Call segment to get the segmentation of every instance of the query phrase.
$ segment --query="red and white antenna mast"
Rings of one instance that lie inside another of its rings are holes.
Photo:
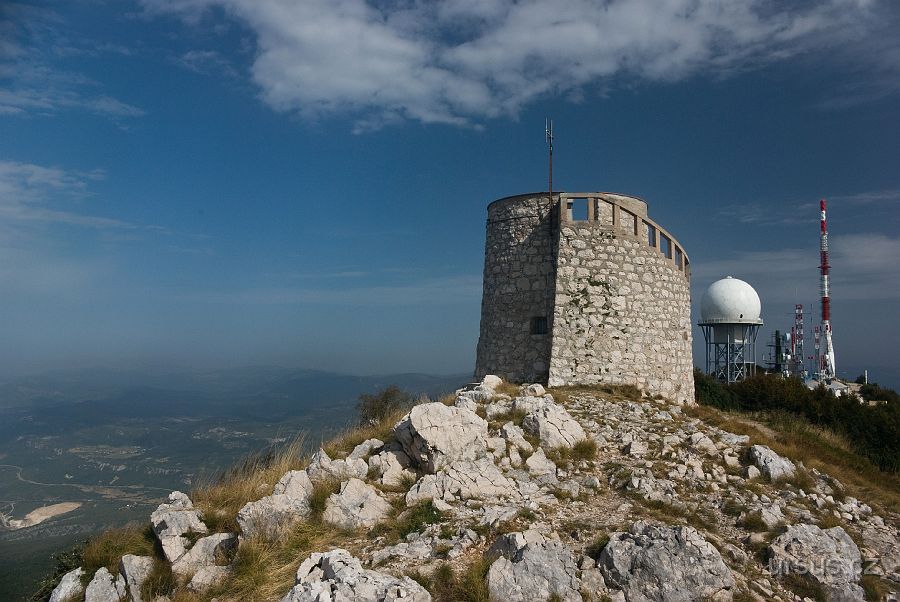
[[[824,352],[819,368],[821,378],[825,380],[833,379],[836,375],[835,360],[832,338],[832,332],[830,320],[830,300],[829,277],[830,270],[828,244],[826,213],[826,202],[823,198],[820,202],[820,258],[822,323],[822,332]]]

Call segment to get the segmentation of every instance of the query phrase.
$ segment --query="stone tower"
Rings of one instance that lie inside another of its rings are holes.
[[[476,377],[492,373],[514,382],[543,382],[553,386],[576,384],[632,384],[652,395],[658,394],[677,402],[693,401],[693,369],[690,312],[690,263],[681,246],[672,236],[648,217],[646,201],[617,193],[554,193],[552,200],[543,192],[502,198],[488,205],[488,213],[480,336],[477,350]]]

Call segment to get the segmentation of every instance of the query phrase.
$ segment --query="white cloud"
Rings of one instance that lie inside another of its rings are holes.
[[[87,186],[89,181],[103,178],[103,172],[97,171],[87,173],[12,161],[0,161],[0,223],[8,227],[11,223],[32,222],[56,223],[94,228],[136,229],[140,227],[124,221],[106,217],[87,215],[69,210],[70,205],[88,194]]]
[[[803,249],[791,248],[737,253],[727,258],[704,262],[696,262],[693,267],[695,293],[701,294],[707,285],[714,280],[729,275],[746,280],[754,286],[768,303],[792,304],[818,298],[819,272],[819,256],[817,246]],[[900,254],[900,238],[880,233],[860,233],[829,236],[832,297],[855,301],[900,300],[900,263],[896,259]]]
[[[144,116],[145,110],[98,91],[101,84],[81,74],[55,66],[55,61],[61,57],[76,55],[95,56],[102,53],[129,54],[130,50],[113,44],[93,42],[89,40],[72,41],[61,32],[62,20],[57,14],[50,10],[13,3],[0,4],[0,78],[7,80],[0,94],[0,115],[26,115],[31,114],[52,115],[62,111],[77,110],[116,120]]]
[[[625,80],[673,81],[702,73],[725,74],[821,50],[843,49],[884,23],[883,14],[892,10],[888,3],[862,0],[828,0],[820,2],[779,4],[763,0],[736,2],[729,0],[575,0],[564,2],[545,0],[449,0],[442,2],[397,1],[385,4],[364,0],[143,0],[149,12],[175,12],[197,25],[207,7],[220,7],[256,34],[257,54],[251,72],[266,102],[278,110],[299,112],[308,117],[334,113],[351,113],[358,117],[360,130],[403,119],[464,125],[498,115],[514,116],[522,107],[552,92],[577,98],[597,87]]]

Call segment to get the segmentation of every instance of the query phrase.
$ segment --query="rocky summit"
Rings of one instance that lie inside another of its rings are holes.
[[[420,403],[397,420],[360,428],[325,446],[307,459],[296,457],[268,482],[251,473],[219,485],[218,494],[174,492],[149,518],[148,526],[156,542],[156,555],[124,554],[119,561],[89,572],[82,567],[62,576],[51,601],[278,600],[285,602],[427,602],[433,600],[489,600],[494,602],[768,600],[781,601],[895,599],[900,588],[900,540],[897,514],[848,495],[839,479],[781,455],[761,442],[705,422],[690,407],[609,388],[546,390],[538,383],[515,387],[489,376],[439,402]]]

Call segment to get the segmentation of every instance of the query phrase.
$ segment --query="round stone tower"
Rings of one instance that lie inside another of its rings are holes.
[[[690,309],[690,263],[679,242],[648,217],[646,202],[635,197],[610,193],[557,193],[536,193],[503,198],[489,204],[488,213],[480,336],[477,350],[476,377],[492,373],[514,382],[543,382],[553,386],[577,384],[632,384],[652,395],[659,394],[674,401],[692,402],[693,392]]]

